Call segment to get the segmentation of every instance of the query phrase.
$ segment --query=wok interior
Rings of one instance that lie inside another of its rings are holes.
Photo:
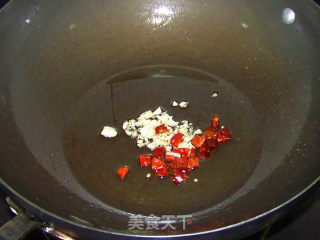
[[[88,91],[80,100],[73,111],[66,127],[64,147],[71,170],[81,183],[90,192],[109,205],[128,212],[139,214],[185,214],[210,208],[237,190],[250,176],[260,155],[260,143],[257,133],[260,129],[257,125],[259,118],[250,102],[236,89],[220,80],[214,78],[207,81],[201,80],[202,74],[193,70],[194,75],[199,75],[197,80],[187,77],[189,71],[180,67],[155,66],[147,68],[140,68],[118,77],[118,81],[102,82]],[[232,130],[235,137],[234,143],[220,149],[208,161],[202,161],[201,167],[193,172],[189,181],[179,187],[172,186],[171,177],[162,180],[154,178],[147,179],[146,174],[151,171],[150,168],[141,169],[138,162],[138,155],[151,152],[146,148],[138,149],[136,141],[127,136],[122,129],[122,124],[125,120],[137,117],[142,112],[149,109],[154,109],[158,106],[162,106],[179,121],[187,119],[197,126],[204,128],[210,121],[210,117],[215,111],[220,114],[224,124],[233,126]],[[107,140],[98,135],[104,124],[115,127],[120,131],[116,138]],[[123,182],[114,174],[118,167],[124,165],[130,166],[130,173]],[[191,102],[188,109],[171,108],[171,99],[185,99]],[[134,75],[134,73],[154,76],[119,82],[122,78]],[[220,97],[216,101],[210,98],[212,88],[220,92]],[[172,69],[179,69],[182,76],[173,76]],[[193,178],[198,178],[200,182],[194,183]],[[256,150],[252,151],[252,143],[256,146]],[[232,120],[233,113],[238,118]],[[150,75],[155,71],[159,75]],[[250,129],[245,128],[248,123]]]
[[[317,46],[308,37],[308,28],[302,29],[303,21],[288,26],[282,22],[282,10],[287,6],[284,1],[261,6],[247,1],[140,1],[74,1],[57,6],[45,1],[36,6],[38,10],[34,12],[29,8],[31,24],[24,23],[7,34],[7,49],[0,54],[9,53],[2,104],[5,110],[0,121],[6,127],[1,136],[5,146],[1,150],[4,161],[0,170],[4,180],[29,199],[53,212],[75,221],[75,217],[84,220],[86,224],[100,228],[127,231],[127,218],[124,213],[146,214],[180,214],[193,213],[195,222],[210,230],[210,222],[224,219],[224,225],[236,222],[263,212],[281,203],[300,191],[316,177],[320,169],[320,164],[316,160],[320,149],[314,145],[319,139],[318,109],[319,99],[319,83],[315,76],[319,76],[319,65],[316,60]],[[145,180],[146,169],[140,169],[136,159],[140,152],[134,141],[121,132],[117,138],[107,141],[98,135],[104,125],[112,125],[120,129],[124,120],[137,117],[140,112],[162,106],[178,120],[186,119],[203,128],[213,114],[218,112],[223,123],[231,129],[234,141],[222,147],[191,176],[199,178],[198,184],[192,181],[177,187],[167,181]],[[170,109],[170,101],[176,98],[190,100],[190,108],[184,111]],[[113,172],[122,164],[130,165],[131,170],[126,181],[120,181]],[[23,171],[37,172],[37,183],[32,182],[36,176],[26,176]],[[218,90],[219,98],[212,100],[210,96],[212,90]],[[13,38],[19,34],[25,45],[19,46],[20,41]],[[19,140],[5,138],[9,134]],[[53,193],[58,199],[51,199]],[[302,33],[296,34],[298,28]]]

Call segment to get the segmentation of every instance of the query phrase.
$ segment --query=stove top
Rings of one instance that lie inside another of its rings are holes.
[[[320,240],[320,189],[315,189],[308,197],[303,203],[302,205],[295,209],[295,211],[290,213],[285,217],[279,221],[257,233],[254,235],[242,240],[281,240],[285,239],[296,240],[306,239],[311,240]],[[5,195],[4,191],[0,187],[0,226],[14,217],[14,216],[10,211],[6,202],[5,201]],[[27,236],[26,240],[57,240],[56,238],[47,235],[38,229]],[[0,8],[4,6],[9,0],[0,0]],[[315,0],[313,1],[320,5],[320,0]]]

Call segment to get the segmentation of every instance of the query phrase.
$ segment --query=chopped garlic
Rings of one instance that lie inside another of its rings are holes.
[[[152,177],[151,176],[151,173],[147,173],[146,176],[148,178]]]
[[[181,101],[179,104],[179,107],[184,108],[186,108],[188,106],[189,102],[185,101]]]
[[[154,115],[152,111],[148,110],[150,111],[147,111],[142,114],[141,114],[139,118],[143,118],[148,119],[152,117],[154,116],[152,115]],[[130,120],[133,121],[135,120]]]
[[[218,95],[218,93],[217,92],[213,92],[211,96],[213,98],[217,97]]]
[[[162,110],[161,107],[159,107],[152,113],[155,115],[157,115],[161,114]]]
[[[151,150],[153,150],[157,147],[155,143],[150,143],[146,146]]]
[[[135,124],[136,121],[134,120],[130,120],[129,123],[131,126]]]
[[[166,148],[166,152],[170,152],[171,150],[171,146],[169,145],[164,148]]]
[[[179,105],[178,102],[174,101],[172,103],[173,108],[174,107],[175,107]]]
[[[193,145],[189,142],[183,142],[179,144],[179,148],[189,148],[189,149],[193,148]]]
[[[128,121],[125,121],[122,126],[123,129],[125,130],[128,126],[129,125]]]
[[[194,131],[194,134],[201,135],[202,133],[203,132],[199,129],[198,129]]]
[[[131,136],[132,138],[136,138],[138,134],[137,134],[136,130],[135,132],[133,132]]]
[[[116,136],[117,134],[117,132],[115,128],[107,126],[105,126],[101,132],[101,135],[107,138],[111,138]]]
[[[129,130],[125,130],[125,133],[130,136],[132,135],[132,132]]]
[[[198,182],[198,179],[196,178],[194,178],[194,182]]]
[[[171,116],[160,107],[158,107],[154,112],[149,110],[143,113],[136,119],[132,119],[123,123],[123,127],[127,127],[124,130],[127,135],[137,140],[137,145],[139,148],[146,147],[152,150],[159,146],[165,146],[167,154],[173,155],[177,157],[181,155],[172,152],[173,148],[170,143],[171,138],[178,132],[184,133],[184,138],[178,147],[193,148],[191,141],[196,133],[202,132],[198,128],[195,132],[192,124],[185,120],[178,122],[174,121],[172,116]],[[161,134],[156,134],[154,129],[158,126],[162,125],[163,123],[169,131]]]
[[[184,140],[185,142],[189,142],[193,139],[193,135],[189,135],[189,134],[186,136],[184,136]],[[180,146],[179,145],[179,147],[180,147]]]

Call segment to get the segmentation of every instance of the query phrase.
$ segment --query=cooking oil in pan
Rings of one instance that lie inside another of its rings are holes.
[[[85,189],[102,202],[117,209],[132,213],[151,214],[180,214],[201,211],[209,208],[226,199],[239,189],[248,179],[256,165],[260,152],[257,123],[258,116],[250,101],[236,88],[225,81],[210,74],[196,69],[173,66],[158,65],[132,69],[113,76],[97,84],[83,95],[70,115],[65,130],[64,147],[70,169],[77,180]],[[140,168],[138,158],[139,154],[151,152],[146,148],[138,148],[135,141],[127,136],[122,129],[122,124],[125,120],[138,117],[142,112],[151,109],[155,109],[159,106],[164,107],[178,122],[185,119],[193,123],[195,127],[204,128],[213,114],[217,113],[220,117],[222,122],[231,129],[234,140],[213,153],[211,158],[201,162],[199,169],[193,170],[192,177],[198,181],[190,180],[179,186],[172,184],[170,178],[160,179],[153,176],[146,178],[151,171],[147,168]],[[111,139],[106,139],[99,135],[104,125],[113,126],[118,130],[118,135]],[[130,170],[125,179],[121,180],[116,174],[116,170],[123,165],[129,166]],[[191,104],[186,108],[172,108],[172,100],[186,100]],[[212,98],[213,91],[220,94]]]

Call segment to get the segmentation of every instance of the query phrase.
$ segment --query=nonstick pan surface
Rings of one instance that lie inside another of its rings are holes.
[[[291,1],[159,1],[136,0],[132,1],[67,1],[56,3],[49,1],[13,1],[0,12],[0,24],[2,42],[0,46],[1,74],[1,140],[0,155],[1,159],[0,174],[3,184],[33,205],[59,218],[92,229],[120,234],[147,235],[172,235],[210,231],[242,222],[269,211],[297,195],[318,178],[320,169],[319,154],[320,131],[319,120],[320,88],[319,69],[319,11],[311,2]],[[186,120],[203,129],[214,112],[219,115],[223,124],[231,129],[234,140],[220,148],[193,173],[190,180],[180,186],[174,186],[169,179],[146,179],[147,169],[141,169],[136,156],[149,151],[137,148],[136,143],[121,131],[122,121],[138,117],[141,112],[162,107],[177,120]],[[192,215],[192,224],[185,230],[180,229],[163,231],[133,231],[128,229],[129,214],[153,215]],[[99,135],[103,125],[115,126],[120,132],[116,138],[107,140]],[[114,173],[120,165],[129,165],[130,173],[122,182]],[[190,106],[186,109],[171,108],[171,100],[189,100]],[[292,23],[285,14],[288,9],[296,13]],[[213,90],[219,93],[217,98],[210,97]],[[198,183],[191,179],[198,178]]]

